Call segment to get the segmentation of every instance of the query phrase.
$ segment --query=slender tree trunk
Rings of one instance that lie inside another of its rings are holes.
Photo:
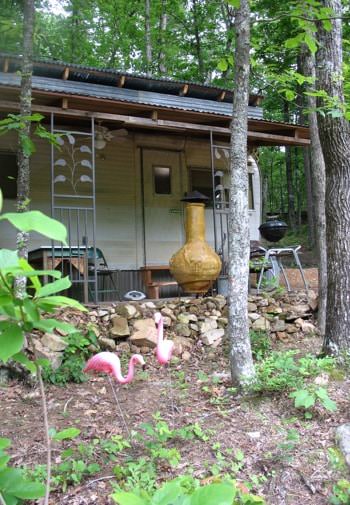
[[[308,238],[310,246],[313,250],[315,247],[315,227],[314,204],[312,192],[312,178],[311,174],[310,153],[310,148],[304,147],[303,149],[303,153],[305,180],[306,192],[307,212],[308,234]]]
[[[152,72],[152,51],[151,30],[151,23],[150,18],[151,20],[150,11],[150,0],[145,0],[145,34],[146,56],[146,72],[147,76],[151,76]]]
[[[267,174],[262,173],[262,188],[261,192],[262,208],[262,222],[265,222],[267,218],[267,211],[268,191],[268,179]]]
[[[318,264],[318,295],[319,299],[318,306],[318,324],[321,334],[325,335],[326,319],[327,293],[327,260],[326,237],[325,193],[326,187],[325,165],[319,133],[316,110],[316,99],[312,96],[307,96],[307,104],[309,111],[309,121],[311,145],[310,146],[310,172],[311,178],[312,194],[314,205],[314,221],[316,253]],[[308,50],[304,57],[303,73],[307,76],[315,77],[315,60]]]
[[[165,40],[165,34],[167,26],[167,0],[162,0],[161,5],[161,11],[159,25],[159,44],[158,65],[158,69],[160,74],[166,74],[167,70],[165,59],[165,52],[164,48]]]
[[[288,218],[290,227],[292,231],[296,231],[295,206],[295,200],[293,182],[293,170],[292,163],[291,150],[290,146],[286,146],[285,149],[286,157],[285,155],[286,169],[287,190],[288,198],[287,197],[288,205]],[[289,107],[288,102],[284,101],[284,113],[285,121],[289,121]]]
[[[328,113],[324,115],[318,114],[319,133],[325,162],[326,184],[326,229],[327,251],[327,280],[328,288],[327,297],[326,328],[324,346],[326,352],[338,355],[344,352],[349,352],[350,342],[350,236],[349,232],[350,224],[350,124],[344,117],[333,117]],[[342,73],[341,0],[321,0],[321,5],[333,9],[335,19],[331,19],[332,29],[326,32],[321,25],[318,33],[320,46],[316,56],[316,72],[318,88],[326,91],[329,97],[338,101],[341,108],[344,103]],[[318,106],[323,105],[321,101]]]
[[[201,44],[199,28],[198,11],[198,5],[197,0],[192,0],[192,5],[193,21],[194,27],[195,43],[195,47],[198,63],[198,67],[201,80],[204,82],[206,78],[205,74],[204,63]]]
[[[32,62],[33,52],[33,37],[35,18],[34,0],[24,0],[23,6],[24,10],[23,14],[24,18],[23,29],[23,55],[21,71],[20,113],[23,116],[31,116],[32,87],[32,74],[33,66]],[[17,189],[17,212],[24,212],[29,209],[30,187],[30,153],[25,149],[26,143],[26,139],[30,136],[31,126],[31,121],[25,121],[23,130],[19,133],[18,150],[17,154],[18,164]],[[19,257],[27,258],[28,254],[29,234],[26,232],[18,232],[16,242]],[[22,277],[16,280],[16,293],[19,298],[24,297],[26,286],[26,278]]]
[[[230,201],[229,218],[230,233],[229,238],[229,326],[231,375],[233,382],[241,386],[251,383],[255,377],[255,371],[252,356],[249,335],[248,312],[249,255],[250,249],[248,203],[247,137],[247,109],[249,97],[249,69],[250,33],[250,15],[249,0],[241,0],[236,13],[235,24],[236,31],[235,62],[235,85],[233,103],[233,113],[231,129]]]

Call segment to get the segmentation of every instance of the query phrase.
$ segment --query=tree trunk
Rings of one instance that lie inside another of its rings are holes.
[[[291,147],[286,145],[285,149],[286,175],[287,185],[287,189],[288,215],[288,219],[290,227],[292,231],[296,231],[295,206],[295,201],[293,181],[293,171],[291,153]],[[284,105],[284,115],[285,121],[289,122],[289,104],[285,100]]]
[[[152,50],[151,33],[150,10],[150,0],[145,0],[145,33],[146,55],[146,74],[148,77],[151,76],[152,72]]]
[[[159,25],[159,44],[158,65],[158,69],[160,74],[166,74],[167,70],[165,60],[165,53],[164,49],[165,39],[165,34],[167,26],[167,0],[162,0],[161,5],[161,11]]]
[[[249,95],[249,82],[250,18],[249,0],[241,0],[236,13],[235,23],[236,33],[235,60],[235,85],[233,103],[233,113],[231,129],[230,201],[229,218],[229,328],[231,374],[233,382],[241,386],[251,383],[255,377],[255,371],[252,356],[249,335],[248,312],[249,254],[250,250],[249,229],[248,200],[247,140],[247,110]]]
[[[307,212],[308,234],[308,238],[310,246],[313,250],[315,247],[315,218],[314,213],[315,213],[313,197],[312,190],[312,181],[310,157],[310,148],[304,146],[303,150],[303,154],[306,192]]]
[[[327,261],[326,238],[325,192],[326,187],[325,174],[325,165],[319,133],[316,110],[316,99],[312,96],[307,96],[307,106],[309,110],[309,121],[311,145],[310,146],[310,169],[312,192],[314,207],[314,218],[316,254],[318,261],[318,295],[319,299],[318,306],[318,324],[321,334],[325,335],[326,317],[327,293]],[[305,75],[315,77],[315,60],[308,50],[304,57],[303,71]]]
[[[200,77],[202,82],[205,82],[206,77],[205,74],[203,57],[201,44],[199,28],[198,11],[198,7],[197,0],[192,0],[192,4],[193,22],[194,26],[195,44],[195,48],[198,62],[198,66]]]
[[[350,268],[350,166],[350,126],[343,116],[339,117],[333,117],[328,112],[324,115],[318,114],[319,133],[325,162],[326,184],[326,229],[327,251],[327,282],[328,286],[327,299],[326,326],[324,348],[326,352],[338,355],[349,350],[350,342]],[[321,0],[321,5],[333,9],[335,19],[331,19],[332,29],[326,32],[321,25],[318,33],[320,46],[317,55],[316,73],[318,84],[318,88],[327,92],[328,96],[338,102],[340,110],[344,104],[342,70],[341,0]],[[323,106],[321,101],[317,106]]]
[[[33,66],[32,62],[33,52],[33,38],[35,15],[34,0],[25,0],[23,5],[24,9],[23,17],[24,21],[23,26],[23,55],[21,73],[20,114],[23,116],[31,116],[32,87],[32,74]],[[24,121],[25,127],[19,134],[17,158],[18,167],[17,186],[17,212],[23,212],[27,211],[29,207],[30,187],[30,154],[25,148],[26,140],[30,135],[31,125],[31,121]],[[29,234],[26,232],[18,232],[16,242],[19,257],[27,258],[28,254]],[[26,278],[22,277],[16,280],[16,291],[18,297],[23,297],[26,286]]]

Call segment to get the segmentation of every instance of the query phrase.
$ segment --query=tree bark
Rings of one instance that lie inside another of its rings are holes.
[[[150,10],[150,0],[145,0],[145,33],[146,55],[146,74],[147,76],[151,76],[152,72],[152,46],[151,33]]]
[[[158,38],[159,42],[158,65],[158,69],[160,74],[166,74],[167,70],[165,59],[165,52],[164,48],[165,40],[165,34],[167,26],[167,0],[162,0],[161,5],[161,10],[159,24],[159,36]]]
[[[33,52],[33,37],[35,17],[35,13],[34,0],[25,0],[23,4],[24,8],[23,37],[23,55],[21,72],[20,111],[21,116],[31,116],[32,87],[32,76],[33,66],[32,62]],[[25,148],[25,140],[30,136],[31,126],[30,120],[24,122],[24,127],[19,133],[17,157],[18,168],[17,185],[17,212],[26,212],[29,208],[30,186],[30,154]],[[29,233],[25,232],[18,232],[16,240],[17,249],[19,257],[28,258]],[[16,281],[16,291],[18,297],[23,297],[26,285],[26,278],[18,278]]]
[[[343,117],[333,117],[326,111],[326,115],[318,114],[318,121],[319,133],[325,162],[326,184],[326,230],[327,252],[327,279],[328,289],[327,296],[326,329],[324,343],[324,351],[336,355],[340,355],[344,352],[349,352],[350,342],[350,240],[350,142],[350,123]],[[325,90],[330,98],[338,102],[340,111],[344,103],[342,73],[341,0],[321,0],[321,5],[333,9],[332,29],[326,32],[321,24],[318,31],[319,49],[316,56],[316,73],[318,89]],[[322,101],[318,101],[318,106],[324,105]]]
[[[249,255],[250,250],[249,229],[248,200],[247,140],[247,109],[249,97],[249,83],[250,15],[249,0],[240,0],[240,6],[236,12],[235,24],[236,32],[235,60],[235,85],[233,103],[233,112],[231,130],[230,202],[229,215],[229,301],[229,320],[230,360],[232,381],[239,386],[244,386],[254,381],[255,373],[249,336],[248,311]]]
[[[303,160],[305,176],[306,195],[307,209],[308,236],[309,243],[311,248],[314,249],[315,247],[315,213],[312,189],[311,161],[310,158],[310,148],[304,146],[303,151]]]
[[[326,190],[325,161],[323,155],[319,134],[316,110],[316,98],[313,96],[307,96],[307,106],[310,111],[308,115],[309,119],[310,135],[311,142],[310,149],[310,170],[312,193],[314,208],[314,217],[316,254],[318,262],[318,295],[319,299],[318,306],[318,324],[321,334],[325,336],[327,296],[327,261],[326,238],[325,192]],[[315,59],[308,50],[304,55],[303,64],[303,69],[304,75],[314,77],[315,79]],[[313,91],[310,87],[309,91]]]
[[[201,44],[199,28],[198,11],[198,7],[197,0],[192,0],[192,4],[193,22],[194,26],[195,44],[195,48],[197,56],[198,62],[198,68],[201,79],[204,83],[206,79],[204,67],[204,63]]]
[[[294,231],[296,230],[295,205],[295,201],[293,181],[293,172],[291,152],[291,147],[286,145],[285,149],[286,177],[287,185],[287,189],[288,215],[288,219],[291,230]],[[289,105],[286,100],[284,103],[284,115],[285,121],[289,122]]]

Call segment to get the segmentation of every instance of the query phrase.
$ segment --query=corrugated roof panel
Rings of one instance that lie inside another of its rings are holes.
[[[232,104],[218,101],[195,98],[177,96],[173,95],[148,91],[120,88],[113,86],[95,84],[83,82],[50,78],[45,77],[33,76],[33,89],[43,91],[65,94],[85,96],[121,102],[132,103],[164,108],[171,109],[175,109],[230,117],[232,114]],[[0,73],[0,85],[20,87],[20,77],[14,74]],[[262,108],[256,107],[248,106],[248,117],[251,119],[263,119]]]

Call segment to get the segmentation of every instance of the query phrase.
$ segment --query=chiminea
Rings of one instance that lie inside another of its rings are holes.
[[[260,225],[259,230],[263,238],[270,242],[277,242],[284,237],[288,228],[287,224],[283,220],[278,220],[275,216],[270,218],[264,223]]]

